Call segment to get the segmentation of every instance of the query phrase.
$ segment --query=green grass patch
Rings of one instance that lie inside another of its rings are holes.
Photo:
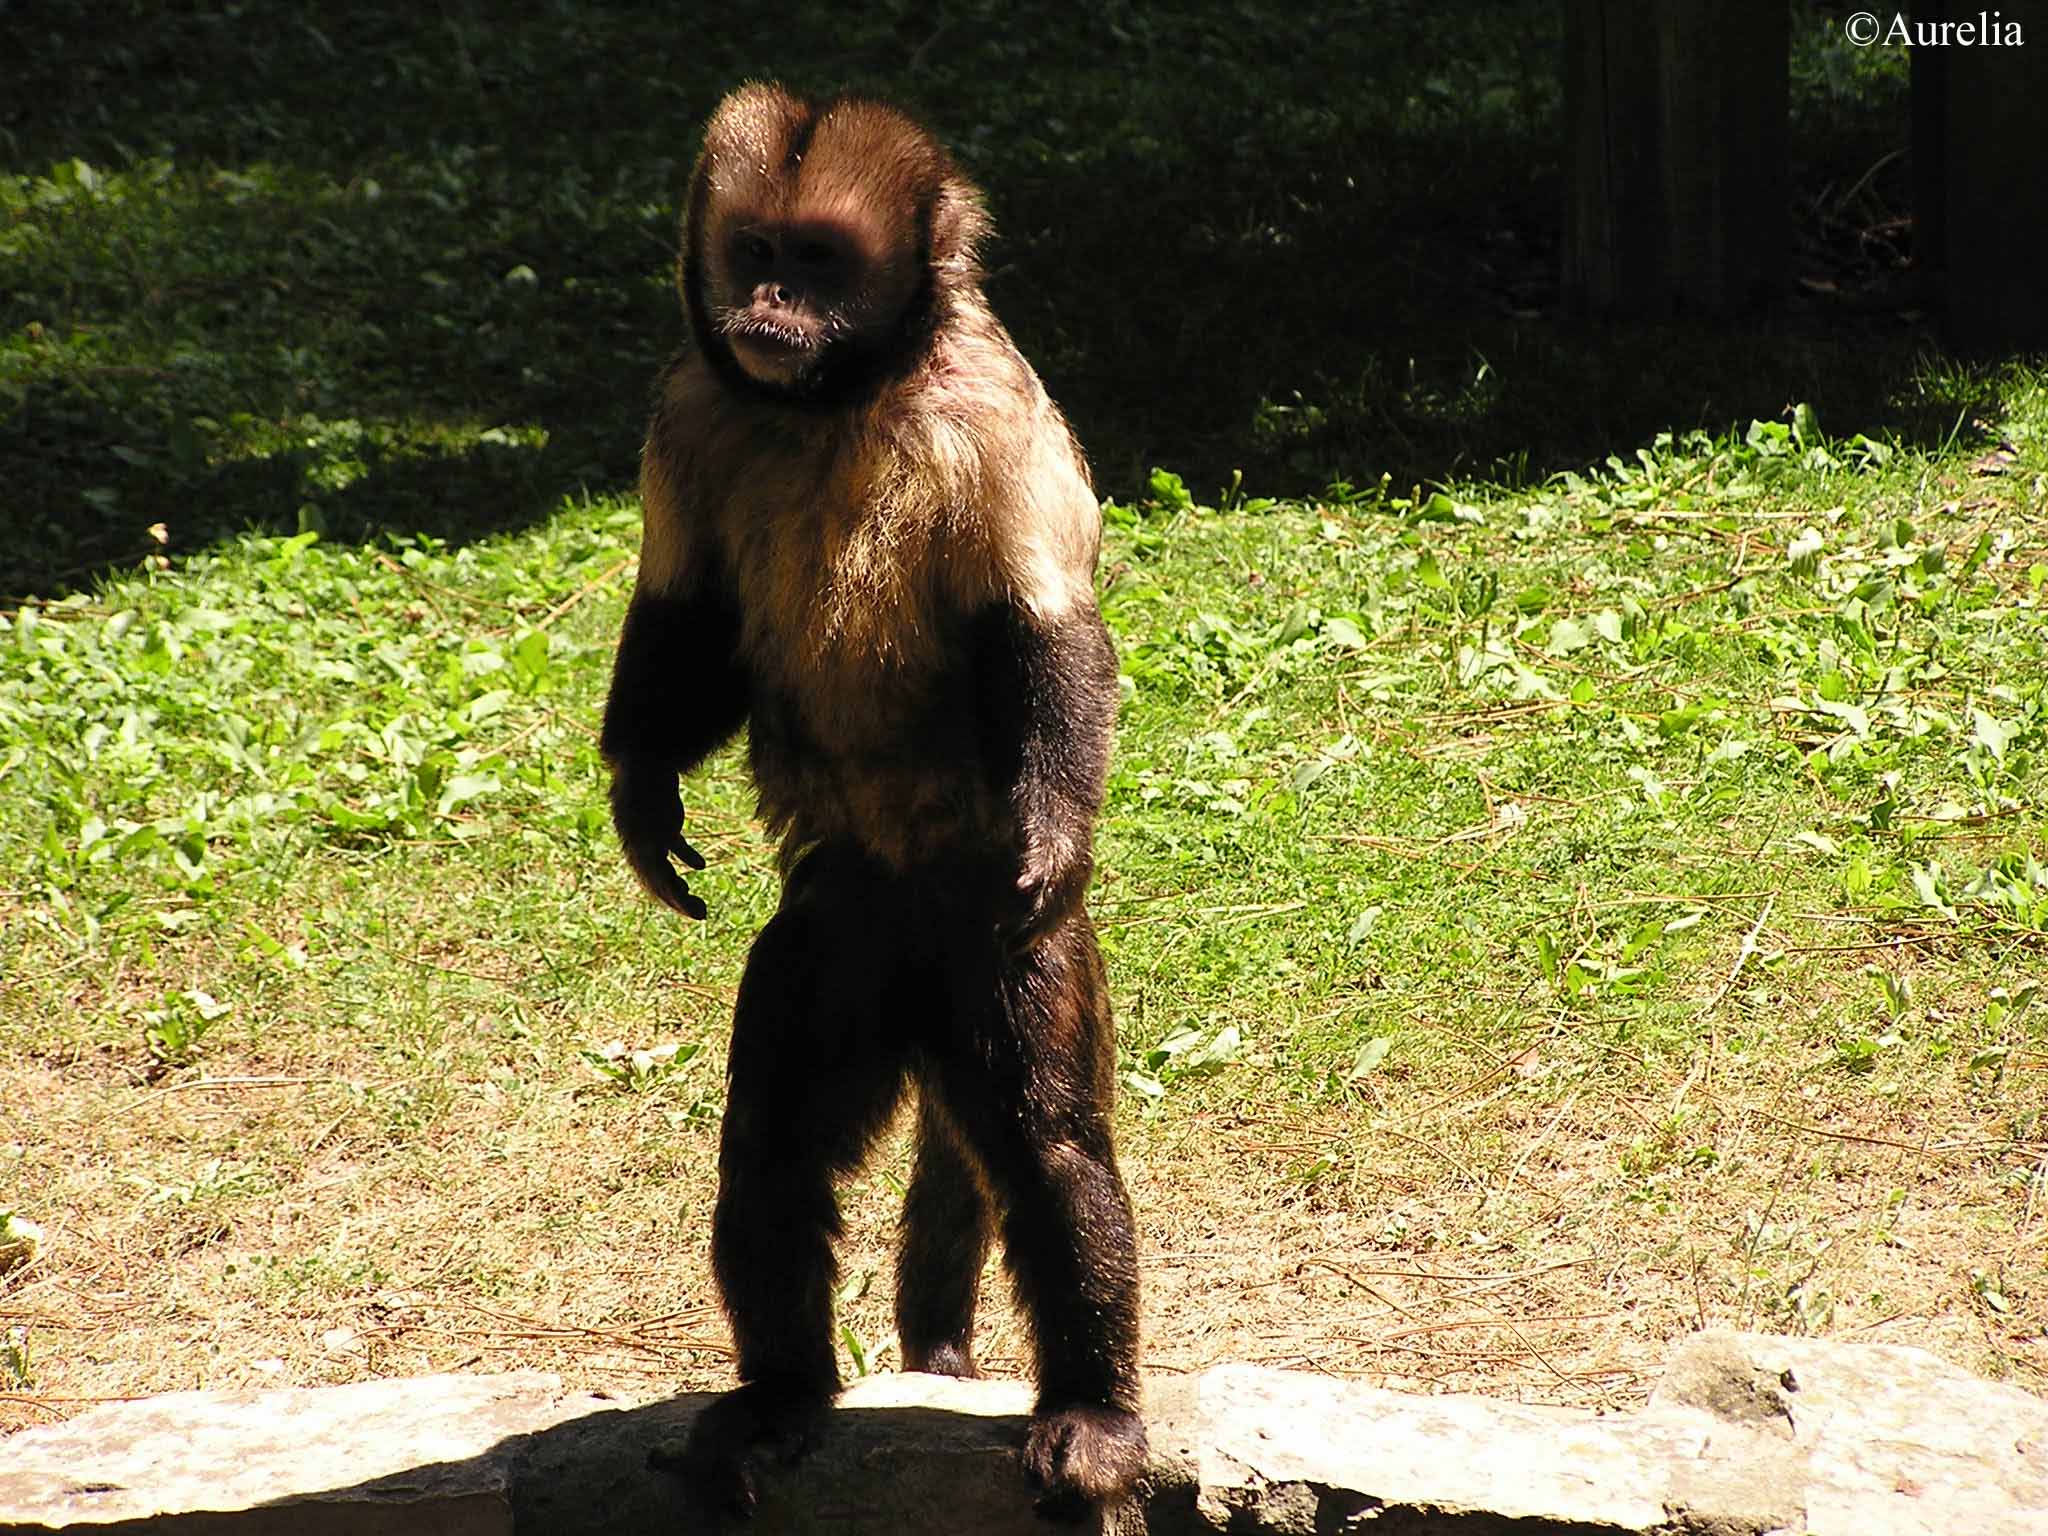
[[[1156,1241],[1225,1200],[1348,1212],[1387,1251],[1557,1255],[1576,1240],[1453,1220],[1436,1197],[1392,1199],[1381,1181],[1424,1144],[1497,1206],[1526,1196],[1527,1120],[1614,1106],[1571,1139],[1567,1191],[1586,1238],[1624,1226],[1695,1265],[1684,1301],[1724,1320],[1824,1329],[1896,1303],[1821,1263],[1892,1241],[1913,1180],[1871,1191],[1850,1244],[1818,1203],[1831,1179],[1786,1140],[1934,1149],[1940,1211],[1971,1210],[1975,1237],[1946,1237],[1916,1316],[2034,1314],[2044,1276],[2017,1240],[2038,1197],[2048,1033],[2043,747],[2048,747],[2048,389],[2013,369],[1993,443],[1939,454],[1824,434],[1805,409],[1726,437],[1679,436],[1523,493],[1338,488],[1312,501],[1197,497],[1163,471],[1143,499],[1110,503],[1102,604],[1119,639],[1125,697],[1095,900],[1121,1015],[1123,1104],[1138,1180],[1180,1181],[1149,1214]],[[637,530],[631,504],[589,498],[522,532],[466,544],[265,536],[0,619],[0,905],[0,1060],[24,1135],[6,1149],[10,1203],[48,1229],[53,1278],[102,1223],[263,1335],[313,1298],[365,1306],[432,1273],[442,1305],[577,1295],[548,1255],[607,1252],[662,1199],[689,1232],[708,1208],[729,994],[775,885],[735,751],[686,787],[712,920],[684,926],[635,893],[611,844],[593,733]],[[384,1214],[402,1229],[370,1246],[318,1218],[322,1157],[339,1147],[420,1189]],[[1270,1197],[1246,1193],[1234,1146],[1188,1136],[1283,1123]],[[863,1280],[848,1294],[850,1357],[867,1369],[887,1339]],[[451,1260],[448,1202],[498,1211]],[[1702,1199],[1749,1211],[1735,1245],[1699,1213]],[[701,1267],[685,1242],[660,1262],[701,1298]],[[716,1344],[694,1335],[665,1354],[716,1371]],[[183,1119],[221,1093],[264,1101],[243,1111]],[[1997,1358],[2033,1370],[2033,1346],[2007,1340]],[[893,1153],[862,1198],[885,1204]],[[593,1143],[621,1165],[592,1174]]]

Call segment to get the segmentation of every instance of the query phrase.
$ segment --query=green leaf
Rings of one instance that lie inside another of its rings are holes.
[[[1808,526],[1797,534],[1787,549],[1787,563],[1795,575],[1810,576],[1816,572],[1820,555],[1824,547],[1824,537],[1818,529]]]
[[[2007,749],[2017,732],[2014,727],[2007,725],[1981,709],[1972,707],[1971,714],[1973,727],[1972,740],[1992,753],[1994,758],[2003,764]]]
[[[1350,620],[1340,617],[1331,617],[1324,620],[1321,630],[1321,637],[1335,647],[1345,650],[1364,650],[1368,643],[1366,638]]]
[[[1912,885],[1922,904],[1941,913],[1945,917],[1955,920],[1959,914],[1942,893],[1939,867],[1931,862],[1925,864],[1914,863],[1911,867],[1910,876]]]
[[[1336,765],[1328,757],[1318,757],[1306,760],[1297,765],[1290,777],[1290,786],[1297,793],[1307,789],[1328,773]]]
[[[511,690],[498,689],[482,694],[471,700],[465,710],[466,717],[472,723],[479,723],[500,713],[514,696]]]
[[[1241,1044],[1241,1033],[1235,1025],[1227,1025],[1206,1044],[1184,1053],[1178,1062],[1180,1072],[1185,1075],[1194,1075],[1217,1070],[1235,1060]]]
[[[1690,703],[1660,713],[1657,724],[1659,733],[1670,740],[1688,733],[1707,712],[1702,706]]]
[[[1384,1061],[1392,1048],[1393,1036],[1373,1036],[1362,1042],[1355,1053],[1346,1081],[1354,1081],[1375,1071]]]
[[[1583,649],[1590,643],[1590,638],[1584,626],[1572,619],[1559,619],[1553,623],[1545,649],[1548,654],[1555,656],[1565,656]]]
[[[1454,520],[1457,514],[1457,504],[1445,493],[1438,491],[1433,493],[1415,508],[1409,518],[1409,522],[1448,522]]]
[[[1820,443],[1821,437],[1817,414],[1810,404],[1802,401],[1795,405],[1792,412],[1791,428],[1794,439],[1801,449]]]
[[[450,778],[442,790],[436,805],[437,814],[444,817],[463,804],[500,789],[501,781],[492,775],[459,774]]]
[[[1620,957],[1621,963],[1628,966],[1661,938],[1665,932],[1666,926],[1663,921],[1653,920],[1639,926],[1624,944]]]
[[[1178,512],[1193,508],[1194,502],[1181,476],[1161,468],[1155,468],[1151,473],[1148,484],[1152,499],[1168,511]]]

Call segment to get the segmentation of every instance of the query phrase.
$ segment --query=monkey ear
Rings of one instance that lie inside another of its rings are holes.
[[[792,136],[810,113],[810,104],[777,82],[747,81],[722,100],[705,128],[704,149],[707,159],[729,163],[717,167],[727,172],[747,166],[764,175],[770,164],[779,164]]]
[[[993,229],[980,190],[957,171],[944,176],[933,206],[931,229],[931,254],[934,265],[948,269],[972,268],[978,261],[980,246]]]

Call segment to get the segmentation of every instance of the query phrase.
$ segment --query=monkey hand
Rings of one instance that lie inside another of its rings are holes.
[[[1092,852],[1085,838],[1078,839],[1063,830],[1035,829],[1026,834],[1014,886],[1014,904],[1003,932],[1012,948],[1022,949],[1047,933],[1079,905],[1093,872]]]
[[[682,837],[683,810],[675,772],[659,765],[619,763],[615,765],[611,794],[613,817],[629,866],[648,893],[685,916],[702,921],[708,912],[701,898],[692,893],[672,859],[695,871],[705,868],[705,859]]]

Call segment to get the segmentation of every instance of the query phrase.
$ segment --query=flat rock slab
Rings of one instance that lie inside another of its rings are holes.
[[[1463,1396],[1413,1397],[1296,1374],[1225,1365],[1201,1378],[1196,1414],[1177,1441],[1198,1462],[1198,1507],[1211,1530],[1297,1533],[1521,1531],[1719,1536],[2048,1536],[2048,1403],[2015,1388],[1978,1379],[1920,1350],[1721,1332],[1682,1342],[1650,1403],[1636,1413],[1599,1416]]]
[[[530,1435],[610,1406],[602,1399],[564,1392],[558,1378],[538,1372],[478,1377],[437,1376],[312,1389],[183,1392],[103,1407],[59,1424],[22,1431],[0,1443],[0,1532],[158,1530],[243,1536],[338,1536],[342,1533],[430,1531],[460,1536],[508,1531],[512,1464]]]
[[[1456,1395],[1418,1398],[1310,1375],[1233,1366],[1158,1383],[1148,1406],[1155,1462],[1141,1505],[1103,1515],[1098,1530],[1130,1533],[1557,1533],[1561,1536],[2041,1536],[2048,1531],[2048,1404],[2019,1390],[1973,1377],[1918,1350],[1715,1333],[1684,1341],[1648,1406],[1608,1417]],[[708,1397],[689,1396],[636,1406],[562,1390],[555,1377],[532,1374],[381,1381],[329,1389],[184,1393],[112,1406],[0,1441],[0,1534],[166,1532],[184,1536],[539,1536],[712,1531],[672,1477],[648,1469],[648,1452],[676,1441]],[[799,1465],[765,1467],[754,1534],[1045,1536],[1016,1463],[1031,1398],[1026,1385],[901,1375],[869,1378],[849,1390],[819,1443]]]

